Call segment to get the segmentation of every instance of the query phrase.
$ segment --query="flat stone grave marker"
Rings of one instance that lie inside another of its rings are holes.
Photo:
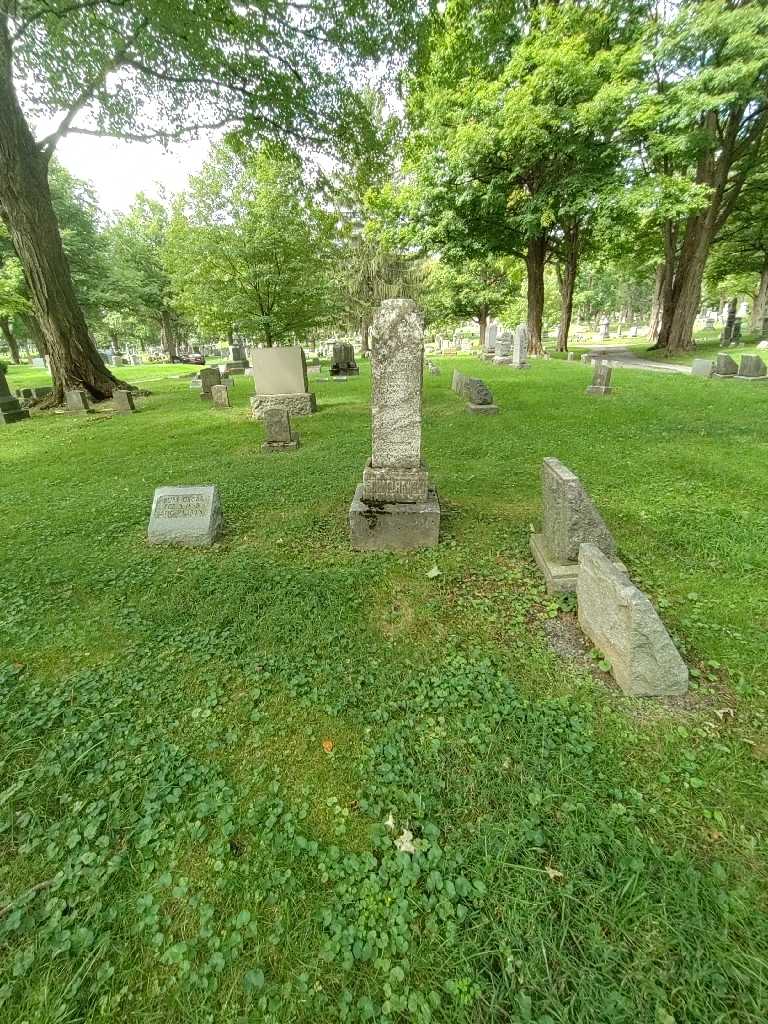
[[[218,385],[214,385],[211,390],[213,405],[218,408],[230,408],[229,388],[224,384],[220,384]]]
[[[612,388],[610,384],[612,373],[612,367],[606,363],[598,362],[595,368],[592,384],[586,388],[586,393],[592,395],[606,395],[612,393]]]
[[[409,300],[384,300],[374,320],[372,331],[372,455],[363,472],[363,481],[356,491],[349,512],[351,544],[356,550],[409,550],[437,545],[439,532],[440,509],[436,491],[430,485],[426,467],[421,458],[421,401],[423,378],[423,326],[416,304]]]
[[[710,360],[699,358],[693,360],[693,362],[691,369],[691,376],[711,377],[714,369],[714,362]]]
[[[167,486],[157,488],[154,494],[148,532],[148,541],[153,544],[170,544],[193,547],[212,545],[221,534],[223,527],[223,518],[217,487],[210,485],[196,486]]]
[[[113,409],[115,413],[122,414],[128,414],[137,412],[134,403],[134,397],[132,391],[121,389],[116,389],[113,393]]]
[[[579,624],[584,632],[611,664],[611,673],[624,693],[634,696],[667,696],[684,694],[688,687],[688,670],[651,602],[631,581],[626,572],[612,563],[597,546],[585,542],[580,548],[577,592]]]
[[[531,536],[531,549],[536,562],[544,577],[547,590],[549,594],[575,591],[578,574],[578,552],[582,543],[591,543],[597,546],[611,558],[615,557],[615,543],[607,526],[580,480],[570,469],[554,458],[545,458],[541,468],[543,519],[542,532]]]
[[[67,413],[73,415],[84,415],[93,413],[94,411],[90,406],[90,402],[88,394],[85,390],[80,389],[65,390],[65,408]]]
[[[290,450],[294,450],[299,447],[300,442],[299,435],[292,431],[289,413],[285,409],[273,408],[264,409],[262,417],[265,430],[265,441],[261,447],[264,452],[278,452]]]

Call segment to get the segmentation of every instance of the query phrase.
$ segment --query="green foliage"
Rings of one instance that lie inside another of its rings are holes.
[[[269,344],[301,341],[325,323],[333,307],[331,275],[333,218],[320,207],[303,179],[301,163],[281,150],[266,148],[256,152],[244,149],[236,153],[229,146],[219,146],[199,176],[191,178],[188,195],[178,203],[169,229],[166,258],[179,308],[205,332],[233,331]]]

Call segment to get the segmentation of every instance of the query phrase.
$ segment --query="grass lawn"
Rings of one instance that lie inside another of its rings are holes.
[[[768,917],[766,903],[768,644],[768,386],[614,369],[612,397],[587,397],[592,368],[554,360],[518,372],[469,359],[437,359],[443,374],[425,377],[424,448],[444,510],[440,548],[407,556],[354,554],[348,547],[346,512],[369,452],[369,366],[347,383],[313,380],[319,414],[295,420],[303,445],[296,453],[262,455],[262,427],[247,418],[250,378],[236,378],[232,410],[214,410],[175,375],[188,367],[121,367],[130,381],[159,377],[134,417],[42,415],[0,430],[0,1021],[40,1024],[113,1021],[172,1024],[303,1024],[338,1021],[546,1024],[763,1024],[768,1016]],[[558,653],[573,634],[573,609],[546,598],[528,550],[529,532],[540,519],[539,465],[553,454],[579,474],[609,524],[633,579],[651,594],[695,675],[690,697],[665,703],[624,699],[588,655]],[[144,537],[156,485],[217,483],[229,531],[212,551],[149,548]],[[470,417],[449,386],[453,366],[486,378],[502,411],[495,417]],[[40,371],[13,368],[11,387],[34,384]]]

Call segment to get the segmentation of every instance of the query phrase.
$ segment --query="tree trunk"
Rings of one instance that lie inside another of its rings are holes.
[[[369,353],[370,351],[369,333],[370,329],[370,325],[367,319],[363,317],[361,324],[361,353]]]
[[[649,328],[649,339],[653,345],[657,341],[661,317],[664,290],[665,274],[667,264],[664,262],[656,266],[654,287]]]
[[[0,212],[23,268],[34,311],[44,337],[54,383],[54,394],[44,401],[46,405],[62,404],[65,390],[84,388],[95,401],[111,397],[114,387],[128,387],[114,378],[105,366],[90,337],[83,313],[76,297],[69,267],[64,252],[48,185],[48,158],[37,146],[17,99],[12,76],[12,55],[6,17],[0,16]]]
[[[23,314],[22,319],[27,330],[28,336],[34,345],[39,355],[44,358],[47,354],[45,343],[39,323],[33,315],[29,314]]]
[[[20,361],[18,343],[16,339],[10,322],[8,318],[2,317],[0,320],[0,329],[10,350],[11,356],[13,363],[18,365]]]
[[[547,243],[546,235],[541,235],[534,238],[529,239],[526,258],[527,278],[527,320],[529,335],[529,351],[533,354],[542,354],[542,331],[544,300],[544,272]]]
[[[568,349],[568,337],[572,317],[573,299],[579,255],[580,241],[579,224],[575,222],[566,227],[565,238],[565,254],[564,265],[558,275],[561,295],[561,312],[557,343],[557,351],[565,353]]]
[[[762,334],[763,319],[768,315],[768,263],[766,263],[762,270],[758,289],[753,306],[752,317],[752,329],[757,332],[759,336]]]
[[[485,342],[487,334],[488,318],[489,311],[487,305],[484,304],[480,306],[477,317],[479,326],[480,336],[480,344],[481,350],[485,350]]]
[[[169,309],[163,308],[161,314],[161,333],[162,343],[168,355],[169,362],[173,362],[177,355],[177,342],[171,315]],[[230,345],[231,343],[231,331],[230,333]]]

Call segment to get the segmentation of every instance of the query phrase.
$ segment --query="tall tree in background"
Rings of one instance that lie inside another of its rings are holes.
[[[273,4],[243,0],[134,0],[130,4],[108,0],[0,0],[0,212],[22,265],[50,360],[55,387],[51,402],[62,401],[65,387],[85,387],[95,399],[109,397],[117,383],[95,350],[64,253],[48,184],[48,164],[59,140],[67,134],[113,135],[128,139],[176,138],[201,127],[239,128],[260,136],[285,136],[318,144],[327,141],[354,103],[354,91],[348,87],[351,66],[398,49],[410,35],[416,6],[413,0],[382,0],[374,6],[351,0],[316,0],[311,4]],[[33,118],[57,115],[57,126],[43,139],[34,138]]]
[[[168,234],[167,259],[179,307],[204,331],[216,333],[237,332],[271,345],[305,340],[309,333],[327,323],[332,307],[333,217],[319,207],[302,177],[302,169],[298,159],[274,147],[236,152],[224,145],[219,147],[199,175],[191,179],[184,208],[177,210]]]
[[[504,308],[519,290],[522,277],[519,261],[490,256],[482,260],[478,259],[462,261],[458,266],[454,266],[441,259],[430,263],[424,291],[424,303],[428,322],[450,327],[469,320],[476,322],[479,327],[481,344],[485,343],[489,319],[499,316]]]

